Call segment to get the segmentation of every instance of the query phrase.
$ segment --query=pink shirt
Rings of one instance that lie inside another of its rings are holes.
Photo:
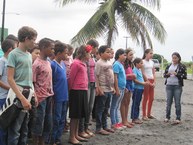
[[[129,65],[127,69],[125,69],[126,76],[126,80],[132,80],[132,77],[126,75],[130,74],[134,74],[133,73],[132,69]]]
[[[85,63],[78,59],[75,59],[71,65],[70,70],[69,79],[68,84],[69,82],[69,87],[70,91],[71,89],[76,90],[88,90],[88,79],[87,68],[86,63]]]
[[[66,71],[67,79],[69,78],[70,68],[71,65],[73,61],[72,56],[71,58],[69,55],[68,60],[63,61],[66,67]]]
[[[38,102],[40,102],[47,98],[48,97],[53,95],[54,93],[53,94],[52,79],[52,70],[50,64],[50,62],[46,60],[43,60],[39,58],[37,58],[34,62],[32,67],[33,75],[33,79],[35,92],[37,96],[38,100]]]
[[[90,74],[90,82],[95,82],[95,63],[94,58],[90,58],[89,60]]]

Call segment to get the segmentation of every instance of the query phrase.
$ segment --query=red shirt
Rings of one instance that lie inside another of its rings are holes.
[[[88,90],[88,79],[87,68],[86,63],[85,63],[78,59],[75,59],[71,65],[70,70],[69,79],[68,84],[69,82],[69,89],[72,90],[70,89],[75,90]]]

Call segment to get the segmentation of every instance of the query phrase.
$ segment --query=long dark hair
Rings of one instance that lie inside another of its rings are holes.
[[[154,49],[146,49],[144,52],[144,54],[142,58],[143,59],[145,59],[146,55],[147,54]]]
[[[179,53],[178,52],[174,52],[173,54],[172,52],[172,57],[174,55],[179,58],[178,64],[179,63],[180,65],[181,61],[181,57]]]
[[[126,57],[126,59],[124,65],[125,69],[126,69],[130,66],[132,69],[134,66],[133,62]],[[132,50],[133,49],[129,48],[125,50],[126,55],[130,54],[128,53],[132,51]]]
[[[116,62],[119,58],[119,56],[125,53],[124,49],[121,48],[117,50],[115,54],[115,60]]]

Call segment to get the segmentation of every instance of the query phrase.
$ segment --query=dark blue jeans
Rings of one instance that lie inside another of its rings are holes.
[[[143,89],[136,89],[135,87],[132,98],[133,102],[132,101],[131,115],[131,119],[138,119],[139,118],[140,106],[141,98],[142,100]]]
[[[61,142],[60,141],[65,125],[66,112],[67,106],[68,101],[64,101],[62,102],[54,102],[54,105],[53,120],[54,118],[53,123],[53,127],[51,139],[51,143]]]
[[[7,134],[7,130],[0,129],[0,145],[6,145]],[[1,109],[6,100],[7,99],[0,99],[0,109]]]
[[[182,90],[182,86],[176,85],[166,85],[167,102],[166,113],[166,118],[169,119],[170,119],[171,111],[171,107],[173,102],[173,98],[175,102],[176,115],[176,119],[178,120],[181,120],[181,98]]]
[[[112,97],[112,93],[110,92],[105,92],[105,95],[103,96],[96,96],[96,131],[100,131],[102,129],[100,128],[106,129],[107,127],[107,117],[108,111],[110,107],[110,102]]]
[[[8,138],[7,145],[26,145],[27,143],[28,126],[29,114],[28,112],[21,111],[17,118],[11,125],[8,129]]]

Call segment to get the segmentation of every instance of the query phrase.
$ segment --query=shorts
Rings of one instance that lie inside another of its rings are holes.
[[[132,80],[126,80],[126,89],[127,87],[128,91],[133,92],[134,90],[134,85]]]

